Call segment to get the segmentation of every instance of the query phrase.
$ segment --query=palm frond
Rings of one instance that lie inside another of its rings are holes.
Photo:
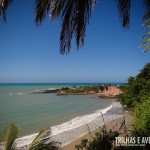
[[[150,50],[150,42],[149,45],[148,45],[144,48],[144,52],[145,52],[149,50]]]
[[[84,40],[85,36],[86,26],[89,22],[89,20],[91,13],[92,8],[92,4],[94,5],[96,4],[96,0],[36,0],[35,5],[35,22],[40,25],[48,12],[50,13],[50,19],[53,20],[58,19],[61,15],[62,23],[62,27],[60,37],[60,53],[62,54],[69,53],[71,48],[71,41],[74,35],[75,37],[77,48],[78,48],[84,45]]]
[[[89,22],[89,19],[91,15],[92,5],[92,0],[88,0],[84,1],[79,0],[73,1],[75,0],[66,0],[66,2],[62,11],[62,28],[60,38],[60,53],[63,54],[70,52],[71,46],[71,41],[74,34],[75,37],[77,48],[82,47],[84,44],[84,40],[85,36],[86,26]]]
[[[145,30],[149,30],[150,29],[150,25],[148,25],[143,29]]]
[[[35,20],[36,24],[41,24],[44,19],[46,16],[46,14],[50,11],[51,1],[53,0],[36,0],[35,3]]]
[[[147,10],[150,10],[150,1],[148,0],[144,0],[144,5],[146,6]]]
[[[28,150],[42,150],[40,149],[45,150],[60,150],[60,143],[56,142],[51,140],[51,132],[49,130],[45,129],[46,130],[41,130],[37,136],[35,138],[30,145]]]
[[[6,21],[6,11],[8,7],[12,2],[14,0],[0,0],[0,17],[2,17],[2,19],[5,23]]]
[[[119,12],[120,19],[122,24],[122,26],[126,28],[127,27],[129,27],[130,23],[130,14],[131,0],[117,0],[117,4]]]
[[[93,10],[98,0],[94,0],[92,6]]]
[[[146,10],[143,17],[143,21],[145,21],[150,18],[150,11],[148,10]]]
[[[143,35],[141,39],[143,39],[150,36],[150,31],[148,32],[144,35]],[[149,28],[150,28],[150,27],[149,26]]]
[[[143,20],[144,22],[150,18],[150,1],[148,0],[143,0],[145,7],[145,14],[144,12]]]
[[[53,20],[57,19],[60,15],[65,3],[65,0],[56,0],[52,2],[51,12],[50,13],[50,19]]]
[[[150,38],[146,39],[140,46],[141,47],[146,46],[144,45],[150,44]]]
[[[150,44],[148,45],[144,48],[144,52],[148,51],[149,49],[150,51]]]
[[[145,30],[149,30],[148,31],[145,35],[143,35],[141,39],[144,40],[140,46],[141,47],[145,47],[144,50],[145,53],[146,51],[150,50],[150,30],[149,32],[150,28],[150,19],[146,19],[148,20],[144,21],[143,25],[145,26]]]
[[[3,147],[4,145],[4,150],[15,150],[16,149],[16,145],[15,140],[17,137],[19,130],[19,129],[16,125],[12,124],[8,125],[3,131],[2,136],[2,141],[4,142]]]

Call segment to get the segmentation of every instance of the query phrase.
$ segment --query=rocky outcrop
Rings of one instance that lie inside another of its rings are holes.
[[[52,89],[40,90],[36,90],[30,93],[31,94],[46,94],[53,93],[57,93],[61,90],[59,89],[54,89],[50,88]]]
[[[107,88],[105,87],[103,91],[100,91],[100,89],[98,94],[97,92],[97,96],[103,98],[116,98],[118,94],[119,96],[120,92],[121,94],[122,92],[119,87],[115,86],[108,86]]]

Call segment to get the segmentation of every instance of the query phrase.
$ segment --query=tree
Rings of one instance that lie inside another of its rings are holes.
[[[149,109],[150,103],[150,97],[141,103],[137,104],[134,110],[134,118],[133,127],[134,127],[132,131],[132,134],[136,136],[141,136],[145,137],[150,135],[150,107]]]
[[[37,24],[41,24],[44,18],[47,13],[50,13],[51,20],[59,19],[58,18],[60,15],[62,19],[62,27],[60,37],[60,53],[62,54],[67,53],[70,51],[71,47],[71,42],[73,35],[75,36],[77,48],[83,47],[84,43],[86,27],[89,22],[92,10],[97,2],[97,0],[82,0],[84,1],[78,0],[52,0],[54,1],[48,0],[36,0],[36,8],[35,12],[36,14],[36,18],[35,20]],[[121,22],[123,27],[126,28],[130,25],[130,12],[131,0],[116,0],[119,12]],[[148,17],[150,4],[149,0],[143,0],[146,7],[145,17],[146,19],[146,13]]]
[[[34,139],[30,145],[29,144],[28,150],[60,150],[60,143],[56,142],[51,140],[50,133],[50,131],[46,129],[45,130],[41,130],[39,133]],[[1,142],[3,142],[4,150],[17,150],[15,139],[16,139],[19,132],[19,128],[14,124],[11,124],[7,126],[3,131],[2,135]]]
[[[86,27],[89,22],[92,10],[95,6],[97,4],[97,0],[35,0],[35,21],[37,25],[41,24],[48,13],[50,14],[50,20],[54,20],[58,19],[61,15],[62,21],[62,27],[60,35],[60,53],[62,54],[69,53],[71,48],[71,41],[74,35],[76,42],[76,44],[78,49],[84,45],[84,41],[85,37]],[[116,0],[120,18],[123,28],[125,28],[129,27],[130,23],[130,14],[131,0]],[[12,0],[0,0],[0,16],[4,19],[2,20],[6,21],[6,10],[10,4],[11,4]],[[148,0],[143,0],[145,7],[144,19],[149,18],[150,14],[150,1]]]
[[[136,77],[131,77],[128,79],[128,83],[123,86],[122,89],[123,93],[120,96],[121,102],[126,105],[130,108],[136,106],[138,102],[139,103],[140,103],[144,101],[150,97],[150,63],[147,63],[144,67]]]

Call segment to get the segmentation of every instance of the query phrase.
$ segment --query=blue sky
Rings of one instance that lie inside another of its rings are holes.
[[[7,15],[7,24],[0,22],[0,83],[19,82],[25,83],[28,82],[97,82],[126,82],[129,76],[135,76],[149,60],[150,56],[150,51],[144,54],[142,48],[138,48],[141,42],[140,38],[144,33],[143,27],[141,26],[142,22],[142,17],[144,9],[143,7],[142,0],[132,0],[131,19],[131,23],[130,28],[126,30],[122,29],[119,19],[117,10],[115,0],[104,0],[98,2],[91,16],[90,23],[87,27],[85,42],[84,47],[77,51],[74,39],[72,42],[72,46],[70,54],[66,55],[61,55],[59,52],[59,38],[61,27],[61,21],[50,22],[48,15],[41,26],[36,26],[34,20],[34,1],[30,0],[22,1],[18,0],[14,0],[13,4],[8,8]]]

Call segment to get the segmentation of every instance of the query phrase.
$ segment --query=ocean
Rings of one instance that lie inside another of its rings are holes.
[[[54,127],[65,123],[79,116],[85,116],[92,114],[97,111],[102,109],[107,108],[112,104],[112,100],[107,99],[103,99],[92,96],[80,95],[58,96],[55,94],[28,94],[36,90],[40,90],[52,88],[58,88],[75,86],[94,85],[96,84],[94,83],[50,83],[41,83],[37,84],[0,84],[0,134],[4,127],[10,123],[14,123],[19,126],[20,130],[19,136],[22,136],[34,133],[36,133],[42,129],[49,127]],[[76,124],[82,121],[77,119]],[[116,85],[120,85],[118,82]]]

